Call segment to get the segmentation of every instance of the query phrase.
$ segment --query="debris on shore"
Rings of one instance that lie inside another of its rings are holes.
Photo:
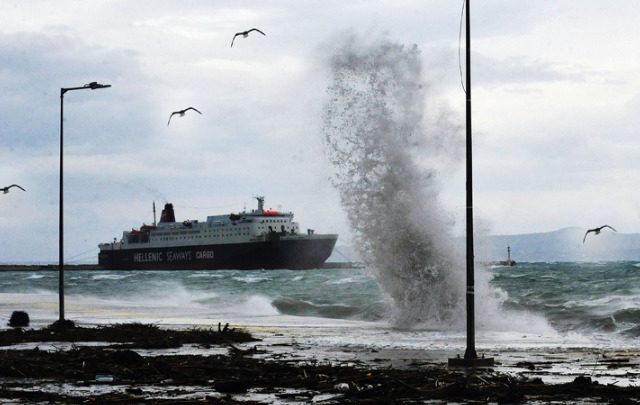
[[[9,329],[0,331],[0,345],[6,346],[29,342],[74,342],[69,350],[42,350],[37,346],[28,350],[17,348],[0,348],[0,401],[42,401],[78,403],[82,402],[191,403],[201,402],[257,404],[291,400],[307,402],[320,400],[324,403],[403,403],[427,400],[474,401],[506,403],[518,403],[533,399],[544,401],[627,401],[640,398],[640,387],[621,387],[601,384],[585,375],[565,384],[544,384],[541,379],[496,372],[491,369],[466,370],[450,369],[444,364],[423,364],[405,368],[375,367],[352,361],[348,363],[280,360],[265,354],[268,347],[243,349],[236,346],[259,341],[248,333],[233,328],[170,330],[151,325],[133,323],[93,327],[44,328],[39,330]],[[215,347],[228,349],[227,354],[164,354],[161,349],[150,355],[148,349],[172,348],[192,343],[205,349]],[[66,387],[62,389],[32,389],[45,383],[49,387]],[[107,342],[104,346],[82,345],[82,342]]]
[[[13,329],[0,331],[0,346],[6,346],[19,343],[32,342],[104,342],[117,343],[122,347],[128,347],[142,349],[176,348],[189,343],[205,345],[223,345],[229,343],[251,342],[256,340],[248,332],[234,329],[219,330],[196,328],[182,330],[164,329],[152,324],[133,323],[117,324],[93,327],[76,327],[72,321],[66,320],[62,322],[58,321],[42,329]]]

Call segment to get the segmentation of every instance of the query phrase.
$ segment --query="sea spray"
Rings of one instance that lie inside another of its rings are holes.
[[[509,294],[503,289],[490,283],[494,273],[488,269],[486,264],[476,263],[475,270],[476,329],[497,332],[503,332],[508,331],[550,336],[558,335],[556,331],[543,316],[527,309],[521,308],[517,310],[506,308],[504,304],[509,301]]]
[[[464,267],[453,251],[448,216],[438,200],[437,168],[425,166],[424,156],[436,156],[444,151],[443,138],[459,138],[460,126],[442,124],[450,121],[441,119],[433,132],[425,129],[425,103],[427,88],[423,80],[420,53],[416,45],[404,46],[383,38],[370,41],[363,40],[352,34],[346,34],[328,57],[331,77],[324,113],[323,131],[328,157],[336,170],[332,180],[339,192],[342,204],[346,211],[354,234],[354,241],[368,269],[373,272],[385,294],[392,300],[394,322],[400,327],[410,327],[418,324],[428,327],[459,326],[463,320]]]

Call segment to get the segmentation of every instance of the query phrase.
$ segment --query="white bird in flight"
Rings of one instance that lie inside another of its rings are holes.
[[[2,190],[4,194],[7,194],[12,187],[16,187],[24,191],[26,191],[25,189],[20,186],[16,184],[12,184],[12,185],[2,188],[0,188],[1,192]]]
[[[253,28],[246,31],[236,33],[233,37],[232,39],[231,46],[232,47],[236,37],[241,36],[242,36],[245,38],[247,38],[250,32],[254,31],[258,32],[264,36],[266,36],[266,34],[260,30],[256,28]]]
[[[599,227],[587,230],[585,234],[583,239],[583,243],[584,243],[588,234],[592,232],[596,235],[600,234],[601,230],[604,228],[608,228],[616,232],[618,231],[612,227],[608,225],[604,225]]]
[[[172,112],[169,118],[167,126],[168,124],[169,126],[172,117],[177,114],[177,115],[181,116],[181,117],[185,115],[186,111],[191,110],[193,110],[200,114],[202,114],[200,111],[193,107],[188,107],[188,108],[181,110]]]

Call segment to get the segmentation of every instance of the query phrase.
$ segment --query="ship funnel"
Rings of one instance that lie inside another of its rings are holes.
[[[171,222],[175,222],[175,217],[174,213],[173,206],[171,203],[167,203],[162,211],[160,221],[160,223]]]
[[[264,201],[265,197],[263,196],[259,196],[254,198],[256,198],[257,199],[258,203],[258,211],[259,213],[263,212],[264,208]]]

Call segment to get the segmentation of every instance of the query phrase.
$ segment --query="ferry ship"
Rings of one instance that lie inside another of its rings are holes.
[[[293,213],[264,208],[264,197],[256,197],[258,206],[256,210],[234,214],[208,216],[204,222],[194,220],[176,221],[172,203],[167,203],[162,211],[160,221],[156,225],[154,204],[154,225],[143,224],[139,229],[124,231],[121,240],[99,244],[98,266],[106,269],[129,270],[235,269],[311,269],[320,268],[331,254],[337,240],[338,234],[316,234],[311,228],[301,233],[298,223],[293,221]]]

